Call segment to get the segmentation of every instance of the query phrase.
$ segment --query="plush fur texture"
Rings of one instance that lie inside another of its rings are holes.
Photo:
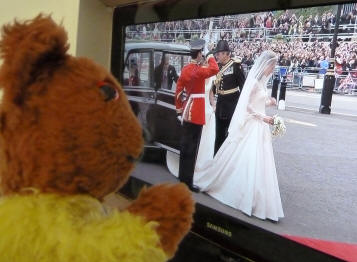
[[[141,154],[143,142],[141,128],[131,109],[124,92],[115,78],[102,67],[85,58],[77,58],[67,54],[68,46],[66,32],[49,17],[41,15],[32,20],[24,22],[16,22],[3,28],[0,44],[0,55],[3,60],[3,64],[0,70],[0,87],[4,90],[0,109],[0,184],[2,194],[7,197],[22,195],[30,197],[33,193],[27,188],[35,188],[41,194],[55,194],[62,197],[73,195],[84,194],[100,200],[106,195],[119,189],[127,180],[134,165],[134,160]],[[191,225],[194,206],[190,191],[183,184],[152,187],[141,194],[128,210],[134,214],[142,217],[146,222],[155,221],[159,223],[156,230],[160,238],[159,245],[169,257],[173,255],[179,242],[188,231]],[[104,90],[116,91],[119,97],[109,99]],[[98,83],[107,83],[106,89],[101,89]],[[121,241],[127,241],[124,236]]]
[[[133,166],[128,157],[138,157],[142,149],[142,131],[128,104],[124,93],[117,82],[105,69],[85,58],[75,58],[67,55],[66,35],[62,27],[58,27],[53,21],[39,16],[32,22],[5,27],[0,48],[4,63],[0,72],[0,84],[4,89],[4,93],[0,116],[1,122],[2,140],[0,146],[5,155],[0,158],[6,161],[6,165],[1,165],[2,187],[5,194],[16,192],[25,187],[35,187],[44,192],[73,193],[88,193],[95,197],[100,198],[120,187],[127,179],[127,175]],[[119,91],[119,101],[105,102],[97,85],[98,81],[108,81]]]
[[[0,230],[1,234],[0,249],[0,262],[10,261],[21,262],[35,261],[48,262],[58,261],[63,262],[78,262],[82,261],[91,262],[99,261],[112,262],[124,262],[143,261],[147,262],[158,261],[164,261],[168,258],[160,247],[159,249],[160,240],[155,231],[158,222],[146,223],[141,217],[133,215],[128,212],[119,212],[115,210],[108,213],[99,201],[91,197],[82,195],[68,196],[60,196],[56,194],[35,194],[28,196],[10,196],[2,199],[0,211]],[[60,244],[61,249],[57,248]]]
[[[177,243],[181,241],[184,235],[182,233],[187,231],[187,225],[192,224],[192,217],[186,215],[194,212],[191,195],[187,193],[187,187],[182,183],[178,185],[172,185],[168,184],[160,185],[147,189],[143,189],[137,200],[132,203],[127,209],[132,213],[145,216],[148,221],[156,221],[160,223],[157,230],[162,239],[161,243],[163,248],[171,258],[177,249]]]

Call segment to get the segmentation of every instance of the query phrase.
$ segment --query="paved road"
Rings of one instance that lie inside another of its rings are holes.
[[[357,119],[353,118],[348,119],[338,116],[307,112],[282,111],[278,113],[286,119],[287,133],[284,137],[275,139],[273,144],[279,183],[285,216],[279,223],[273,223],[246,216],[241,212],[226,206],[204,194],[195,194],[196,200],[215,209],[229,214],[238,218],[280,234],[297,235],[335,241],[357,243],[357,133]],[[166,181],[177,181],[175,177],[170,174],[164,164],[156,163],[139,163],[133,175],[154,183]],[[274,115],[276,110],[271,110],[267,112]]]
[[[318,112],[320,106],[321,100],[321,93],[305,92],[307,91],[289,90],[288,88],[286,95],[286,106],[293,108],[306,109]],[[334,94],[332,98],[331,111],[332,114],[336,114],[353,115],[357,117],[357,96],[346,95],[342,95]]]

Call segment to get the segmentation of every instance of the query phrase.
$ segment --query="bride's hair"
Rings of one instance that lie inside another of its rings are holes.
[[[256,66],[256,68],[253,67],[251,70],[253,74],[254,74],[253,68],[255,71],[256,69],[256,74],[255,78],[258,80],[261,80],[264,74],[264,73],[268,67],[276,63],[278,59],[276,53],[270,50],[269,50],[262,52],[262,53],[258,58],[255,64]]]

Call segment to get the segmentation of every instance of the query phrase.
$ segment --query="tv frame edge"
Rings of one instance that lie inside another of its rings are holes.
[[[223,1],[219,0],[168,0],[155,3],[138,4],[115,8],[113,16],[112,44],[111,55],[111,72],[121,83],[124,67],[125,27],[128,25],[201,18],[216,16],[280,10],[312,7],[324,5],[330,5],[352,3],[352,1],[338,0],[259,0],[241,1],[227,0]],[[286,238],[275,233],[230,216],[196,202],[196,211],[194,217],[194,223],[191,231],[229,251],[249,258],[258,261],[343,261],[332,256]],[[149,184],[131,176],[128,182],[121,192],[128,198],[135,198],[142,186]]]

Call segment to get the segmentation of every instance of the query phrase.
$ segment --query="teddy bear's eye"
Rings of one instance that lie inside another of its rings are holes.
[[[117,89],[111,84],[107,82],[103,81],[99,82],[98,81],[98,86],[104,98],[104,101],[109,102],[107,101],[114,100],[115,100],[119,98],[119,94]]]

